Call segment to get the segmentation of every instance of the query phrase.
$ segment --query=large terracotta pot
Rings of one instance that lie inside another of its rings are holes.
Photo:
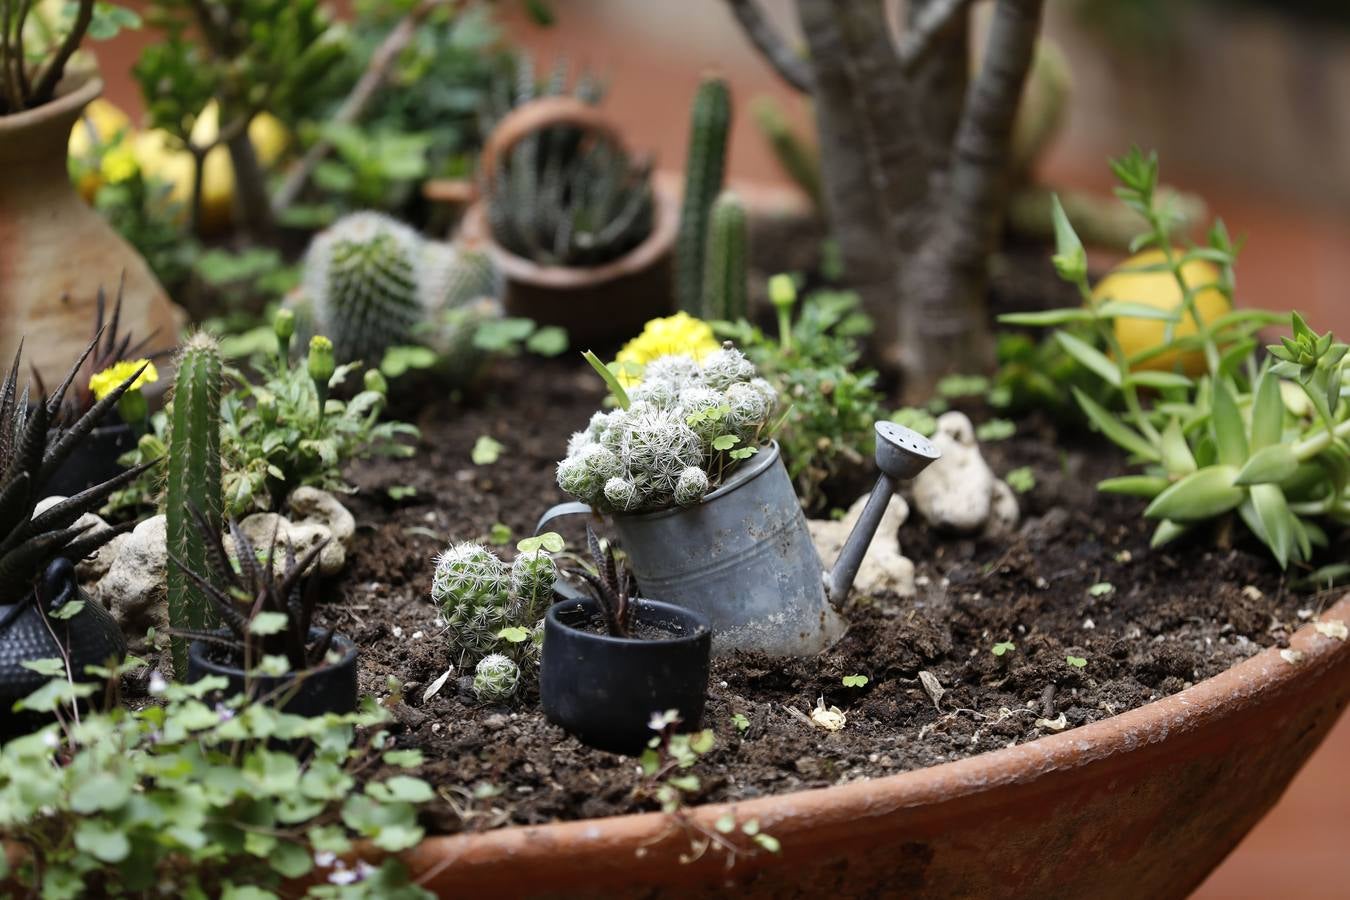
[[[183,319],[139,254],[80,198],[67,173],[67,144],[70,132],[85,106],[102,93],[102,80],[91,77],[71,80],[55,100],[36,109],[0,117],[0,358],[11,359],[21,338],[25,339],[25,359],[38,369],[47,385],[57,384],[92,337],[98,289],[102,286],[112,295],[124,275],[122,328],[140,338],[158,330],[158,344],[173,344]]]
[[[1350,643],[1320,634],[1309,624],[1292,637],[1293,663],[1273,648],[1176,695],[1094,724],[948,764],[865,782],[697,809],[693,815],[707,829],[727,811],[744,821],[753,817],[782,844],[782,854],[741,857],[729,871],[715,852],[686,865],[678,857],[689,852],[689,838],[661,814],[636,815],[427,839],[404,859],[441,896],[611,897],[615,896],[852,897],[1032,897],[1155,898],[1183,897],[1198,885],[1272,805],[1336,720],[1350,697]],[[1350,622],[1349,596],[1321,617]]]

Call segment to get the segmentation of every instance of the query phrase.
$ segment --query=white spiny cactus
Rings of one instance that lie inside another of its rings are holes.
[[[686,468],[680,475],[677,481],[674,493],[674,501],[681,506],[691,506],[701,501],[708,491],[710,486],[708,474],[702,469],[692,466]]]
[[[566,492],[602,510],[629,512],[696,504],[715,484],[709,471],[726,472],[725,447],[714,451],[714,442],[724,434],[738,438],[740,448],[760,442],[778,399],[774,390],[742,353],[727,344],[700,363],[685,355],[663,356],[647,364],[640,385],[629,390],[629,408],[594,414],[584,431],[574,434],[557,472],[558,485]]]
[[[512,594],[520,600],[525,617],[530,620],[536,619],[544,613],[551,602],[556,581],[556,568],[552,558],[545,550],[520,553],[512,563],[510,581]]]
[[[737,382],[748,382],[757,375],[754,365],[738,350],[728,343],[723,348],[707,356],[702,364],[702,375],[704,383],[715,390],[725,391]]]
[[[484,657],[477,663],[473,680],[473,690],[476,697],[483,702],[503,702],[511,698],[518,690],[520,679],[520,670],[516,662],[503,654],[495,653]]]

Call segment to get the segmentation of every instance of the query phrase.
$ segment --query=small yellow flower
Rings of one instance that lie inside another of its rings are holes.
[[[110,184],[115,184],[133,177],[138,172],[138,164],[132,147],[126,141],[105,152],[101,162],[100,171],[104,181]]]
[[[627,388],[640,383],[642,368],[653,360],[667,355],[684,354],[699,360],[720,348],[709,324],[684,312],[680,312],[672,316],[648,321],[639,335],[625,344],[616,357],[616,372],[621,383]]]
[[[142,365],[146,367],[129,389],[136,390],[147,384],[152,384],[159,380],[158,372],[153,362],[145,359],[118,361],[112,366],[90,377],[89,388],[96,400],[100,400],[136,373]]]

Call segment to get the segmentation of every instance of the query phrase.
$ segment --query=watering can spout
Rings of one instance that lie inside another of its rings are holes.
[[[826,595],[831,604],[839,607],[846,599],[866,553],[883,518],[892,496],[901,481],[911,479],[939,457],[940,453],[927,438],[910,429],[888,421],[876,423],[876,461],[880,475],[859,518],[841,550],[833,568],[824,574]]]

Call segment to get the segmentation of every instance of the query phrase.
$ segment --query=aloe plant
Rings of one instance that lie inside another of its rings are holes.
[[[1055,337],[1064,350],[1110,389],[1105,403],[1074,387],[1077,405],[1102,434],[1126,451],[1143,472],[1107,479],[1099,489],[1149,499],[1143,515],[1158,522],[1152,545],[1163,545],[1201,524],[1234,511],[1283,567],[1310,559],[1314,547],[1328,543],[1324,524],[1350,522],[1350,404],[1341,401],[1347,388],[1347,345],[1310,329],[1300,315],[1237,309],[1206,322],[1195,308],[1201,291],[1218,290],[1232,302],[1236,249],[1221,221],[1214,222],[1205,245],[1176,249],[1168,207],[1158,200],[1158,159],[1135,150],[1112,163],[1122,201],[1145,217],[1149,229],[1134,240],[1134,249],[1156,247],[1164,259],[1147,270],[1172,272],[1182,292],[1181,307],[1170,311],[1122,299],[1093,304],[1083,247],[1057,199],[1053,207],[1057,244],[1054,264],[1061,277],[1075,285],[1085,298],[1083,307],[1002,316],[1003,323],[1058,326]],[[1115,334],[1114,321],[1133,317],[1167,322],[1161,343],[1130,355],[1124,352]],[[1165,353],[1202,352],[1206,371],[1196,379],[1176,371],[1137,371],[1134,367]],[[1218,264],[1220,275],[1215,284],[1189,284],[1181,268],[1197,258]],[[1287,322],[1293,331],[1263,359],[1256,354],[1261,327]],[[1198,325],[1194,334],[1176,337],[1173,326],[1188,317]]]

